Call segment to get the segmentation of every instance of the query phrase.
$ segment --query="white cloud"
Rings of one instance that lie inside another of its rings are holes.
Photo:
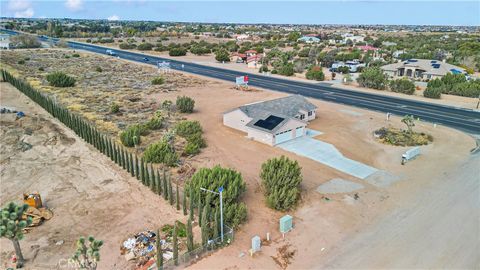
[[[66,0],[65,5],[69,10],[74,11],[78,11],[83,9],[83,0]]]
[[[120,17],[117,15],[113,15],[109,17],[106,19],[109,21],[116,21],[120,20]]]
[[[22,11],[18,11],[14,13],[14,16],[18,18],[29,18],[33,17],[34,13],[34,12],[33,8],[28,8]]]
[[[27,18],[33,17],[34,13],[34,9],[33,9],[30,1],[26,0],[9,0],[7,7],[9,11],[13,12],[14,16],[14,17],[18,17]]]

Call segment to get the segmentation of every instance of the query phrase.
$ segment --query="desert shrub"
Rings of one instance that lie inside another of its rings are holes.
[[[195,45],[190,48],[190,52],[196,55],[201,55],[210,53],[212,51],[208,48],[197,45]]]
[[[65,60],[66,59],[69,59],[70,57],[70,55],[64,55]]]
[[[358,78],[357,81],[358,82],[360,86],[380,90],[384,90],[387,84],[387,75],[385,75],[381,69],[376,67],[368,67],[370,68],[365,68]]]
[[[183,223],[179,221],[176,221],[177,229],[177,236],[180,237],[186,237],[186,225]],[[162,226],[161,231],[168,237],[172,237],[173,233],[173,226],[169,224],[165,224],[167,225]]]
[[[148,50],[152,50],[153,46],[153,44],[149,43],[142,43],[137,46],[137,50],[147,51]]]
[[[301,168],[297,161],[293,161],[284,156],[283,157],[270,159],[263,163],[260,175],[265,192],[266,200],[268,206],[274,209],[282,211],[288,210],[295,206],[300,196],[300,184],[302,181]]]
[[[287,64],[283,64],[278,70],[278,74],[286,76],[290,76],[294,75],[294,67],[293,63],[285,63]],[[273,74],[273,71],[272,72]]]
[[[184,56],[186,55],[187,51],[186,49],[182,47],[177,47],[179,48],[171,48],[169,51],[169,56]]]
[[[185,146],[184,150],[184,154],[189,155],[195,155],[199,153],[201,149],[202,148],[206,147],[206,143],[204,139],[203,138],[201,133],[196,133],[192,135],[191,135],[186,138],[187,139],[187,143]]]
[[[405,78],[402,79],[392,80],[389,85],[391,91],[411,95],[415,92],[415,84],[411,81]]]
[[[25,64],[25,60],[21,59],[23,60],[19,60],[17,63],[21,65],[24,65]]]
[[[150,119],[146,124],[145,122],[145,127],[151,130],[156,130],[161,128],[163,124],[164,120],[164,118],[160,115],[156,115]]]
[[[138,145],[140,142],[141,136],[144,131],[143,132],[143,127],[137,124],[135,125],[128,126],[126,130],[125,130],[120,133],[120,139],[123,145],[129,147],[133,147],[134,145]]]
[[[230,60],[230,55],[228,51],[224,49],[219,49],[221,50],[217,50],[217,52],[215,54],[215,59],[219,62],[229,62]]]
[[[113,103],[110,108],[110,112],[113,113],[118,113],[120,110],[120,106],[118,104],[114,103]]]
[[[157,77],[153,79],[152,78],[152,82],[151,80],[152,85],[160,85],[164,84],[165,80],[163,77]]]
[[[192,98],[185,96],[178,96],[176,100],[176,107],[180,112],[185,113],[192,113],[194,108],[195,102]]]
[[[274,69],[270,72],[273,74],[278,74],[278,71],[275,69]]]
[[[350,73],[350,68],[346,66],[342,66],[337,68],[337,72],[344,74],[346,74]]]
[[[131,49],[135,49],[137,45],[132,43],[121,43],[120,45],[119,43],[119,48],[122,49],[126,50]]]
[[[412,132],[408,130],[402,130],[391,128],[387,128],[383,127],[375,131],[375,134],[379,139],[382,143],[398,146],[411,146],[426,145],[433,141],[433,137],[431,135],[423,133]]]
[[[192,121],[186,120],[177,123],[175,127],[176,134],[177,134],[182,137],[187,138],[197,133],[203,133],[202,128],[199,122],[195,120]]]
[[[95,68],[96,73],[97,72],[103,72],[102,68],[98,66]]]
[[[81,56],[77,53],[73,53],[75,54],[72,54],[72,57],[78,58]]]
[[[325,76],[320,66],[313,66],[309,68],[306,74],[306,78],[310,80],[323,81],[325,78]]]
[[[44,67],[39,67],[38,70],[41,71],[45,71]]]
[[[423,93],[424,97],[438,99],[442,98],[441,97],[442,92],[440,88],[434,88],[430,87],[430,88],[425,89]]]
[[[37,48],[41,47],[41,43],[38,41],[37,37],[32,35],[21,34],[19,35],[15,35],[10,37],[10,41],[13,47],[16,48]]]
[[[69,76],[62,72],[54,72],[49,74],[45,77],[51,86],[60,87],[70,87],[74,86],[76,81],[73,77]]]
[[[264,72],[268,72],[269,70],[267,65],[263,65],[259,68],[259,72],[261,73]]]
[[[185,185],[185,193],[194,196],[189,199],[196,205],[200,200],[203,206],[209,203],[213,210],[219,207],[219,196],[214,196],[210,193],[200,190],[200,188],[216,191],[221,187],[223,187],[223,189],[224,222],[229,226],[236,228],[247,219],[247,209],[245,204],[239,201],[246,189],[246,185],[240,173],[232,169],[227,168],[223,168],[218,165],[212,168],[200,168]]]
[[[157,163],[162,163],[168,166],[175,166],[178,160],[178,156],[175,151],[174,147],[167,142],[163,140],[156,143],[150,144],[146,149],[144,153],[143,157],[146,162]]]
[[[92,43],[92,40],[90,39],[86,39],[86,43]]]
[[[200,149],[199,145],[195,144],[195,143],[188,141],[187,142],[186,146],[185,144],[184,153],[186,155],[195,155],[199,153],[200,153]]]

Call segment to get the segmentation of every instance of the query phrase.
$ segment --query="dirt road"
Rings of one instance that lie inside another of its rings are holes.
[[[422,189],[412,195],[406,206],[397,209],[374,225],[367,228],[353,239],[337,247],[337,252],[332,252],[330,258],[322,268],[378,269],[393,268],[409,268],[434,269],[438,268],[455,269],[480,269],[480,177],[478,173],[480,166],[480,153],[473,155],[455,171],[445,174],[427,189]]]

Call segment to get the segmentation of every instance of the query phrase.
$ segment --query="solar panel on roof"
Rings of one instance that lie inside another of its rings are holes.
[[[418,60],[414,59],[409,59],[406,61],[411,62],[418,62]]]
[[[438,69],[440,66],[440,64],[432,64],[432,67],[436,69]]]
[[[271,115],[269,117],[264,120],[259,120],[253,124],[256,126],[270,130],[271,130],[274,128],[284,120],[284,118],[279,117]]]
[[[436,60],[432,60],[431,62],[432,64],[438,62]]]

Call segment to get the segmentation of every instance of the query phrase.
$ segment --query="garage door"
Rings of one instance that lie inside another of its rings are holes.
[[[283,132],[275,135],[275,144],[278,144],[292,139],[292,130],[288,130],[288,131]]]
[[[298,137],[304,136],[303,135],[304,131],[304,127],[298,127],[297,129],[296,127],[296,132],[295,136]]]

